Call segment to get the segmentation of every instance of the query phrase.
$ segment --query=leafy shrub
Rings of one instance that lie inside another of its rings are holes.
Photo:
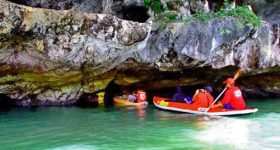
[[[176,20],[178,16],[176,13],[165,13],[164,16],[166,19],[171,20]]]
[[[163,9],[161,5],[161,1],[159,0],[144,0],[145,6],[148,10],[149,9],[151,8],[154,12],[155,14],[159,14],[159,13],[163,12]]]
[[[186,23],[191,20],[194,19],[202,21],[206,21],[210,20],[214,18],[221,18],[229,16],[235,17],[244,20],[246,24],[252,26],[253,28],[257,28],[259,27],[261,23],[261,19],[252,11],[247,7],[245,6],[239,6],[234,9],[224,7],[220,10],[214,13],[199,13],[185,19],[185,23]],[[238,27],[243,28],[239,24]]]

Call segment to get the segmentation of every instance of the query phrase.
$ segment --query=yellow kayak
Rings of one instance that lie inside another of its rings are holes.
[[[114,105],[117,106],[135,106],[146,105],[149,103],[147,102],[136,103],[129,101],[128,101],[125,99],[124,99],[120,96],[115,96],[113,100],[114,100]]]

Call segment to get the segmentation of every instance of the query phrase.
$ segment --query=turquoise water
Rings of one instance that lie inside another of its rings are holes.
[[[142,150],[151,149],[155,150],[184,149],[201,149],[205,150],[222,149],[280,149],[280,99],[276,100],[264,100],[260,101],[254,100],[247,100],[247,104],[252,107],[259,107],[259,113],[244,116],[228,117],[205,117],[159,110],[153,106],[149,106],[145,108],[128,107],[96,108],[62,107],[17,108],[14,108],[8,111],[0,112],[0,150],[70,150],[74,149],[83,150],[98,150],[133,149]]]

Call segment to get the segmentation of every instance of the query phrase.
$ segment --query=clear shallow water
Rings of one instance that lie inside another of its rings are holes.
[[[149,149],[158,150],[181,149],[201,149],[205,150],[220,149],[280,149],[280,99],[276,100],[265,100],[261,101],[251,100],[247,100],[247,104],[252,107],[258,107],[260,111],[255,114],[243,116],[229,117],[209,117],[195,116],[187,114],[177,113],[160,110],[152,106],[145,108],[125,107],[101,108],[103,107],[89,109],[74,107],[54,107],[24,108],[14,108],[8,111],[0,112],[0,149],[7,150],[13,149],[26,150],[69,150],[76,149],[80,150],[129,149],[133,149],[144,150]]]

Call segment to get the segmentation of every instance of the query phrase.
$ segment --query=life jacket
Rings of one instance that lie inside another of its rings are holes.
[[[239,110],[244,109],[246,108],[246,104],[242,95],[242,94],[241,90],[237,87],[236,86],[232,86],[230,87],[226,90],[226,91],[222,100],[221,99],[221,103],[224,104],[222,105],[229,104],[235,109]]]
[[[146,92],[142,90],[138,90],[137,93],[137,102],[139,103],[147,101],[146,100]]]
[[[214,99],[208,92],[201,92],[199,93],[193,97],[193,100],[195,103],[196,104],[200,107],[205,107],[205,108],[209,107],[212,103]]]

